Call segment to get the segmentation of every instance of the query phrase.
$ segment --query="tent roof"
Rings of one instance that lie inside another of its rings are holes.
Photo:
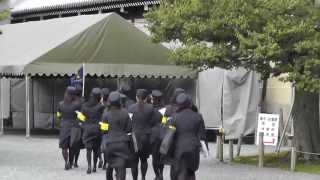
[[[0,75],[9,75],[16,76],[23,75],[23,70],[24,66],[52,49],[62,43],[96,23],[107,17],[109,15],[98,15],[96,16],[76,16],[71,18],[55,19],[43,21],[38,21],[25,23],[2,25],[0,28],[3,34],[0,35],[0,47],[1,51],[0,56]]]
[[[79,69],[84,62],[85,66],[85,72],[90,75],[104,76],[137,77],[178,77],[180,78],[195,77],[196,73],[188,68],[173,65],[168,59],[170,51],[161,44],[152,43],[149,37],[130,23],[115,13],[105,15],[94,15],[102,18],[95,23],[63,42],[59,44],[54,48],[37,58],[25,67],[25,73],[32,75],[71,75]],[[53,27],[56,32],[62,30],[57,25],[57,28]],[[69,28],[68,26],[63,26],[63,31]],[[57,35],[56,39],[60,38]]]

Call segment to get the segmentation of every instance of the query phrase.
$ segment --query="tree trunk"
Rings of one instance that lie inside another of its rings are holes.
[[[320,153],[320,139],[319,116],[319,93],[312,93],[300,91],[296,91],[295,100],[293,108],[294,124],[294,143],[298,150],[306,152]],[[315,158],[318,156],[313,156],[305,154],[304,155],[305,160],[310,160]]]

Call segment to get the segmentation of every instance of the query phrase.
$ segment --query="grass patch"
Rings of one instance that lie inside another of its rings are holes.
[[[264,167],[279,168],[279,169],[288,170],[290,169],[290,152],[283,152],[279,153],[275,153],[265,154],[264,161]],[[299,172],[312,173],[316,174],[320,174],[320,161],[304,161],[302,158],[298,158],[296,167],[296,171]],[[234,159],[234,163],[246,164],[251,165],[257,166],[258,164],[258,156],[242,156]]]

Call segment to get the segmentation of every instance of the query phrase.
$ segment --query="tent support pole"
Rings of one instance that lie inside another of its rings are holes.
[[[120,79],[121,78],[117,77],[117,89],[120,90]]]
[[[25,84],[26,92],[25,90],[26,94],[26,138],[29,138],[30,136],[30,104],[29,100],[30,102],[29,89],[29,76],[27,75],[25,75]]]
[[[4,104],[3,100],[4,102],[3,98],[4,100],[3,87],[3,83],[4,85],[2,77],[0,77],[0,89],[1,87],[0,92],[0,96],[1,112],[1,117],[0,122],[1,120],[0,124],[1,123],[0,131],[0,135],[3,135],[4,133],[4,109],[3,105],[4,107],[3,103]]]

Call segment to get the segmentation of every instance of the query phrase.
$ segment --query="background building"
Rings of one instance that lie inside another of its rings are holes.
[[[137,19],[143,19],[143,13],[150,8],[159,4],[161,0],[16,0],[12,1],[11,20],[12,23],[16,23],[28,21],[32,21],[55,18],[74,16],[80,15],[91,14],[105,13],[112,12],[116,12],[123,17],[132,21],[134,21]]]

